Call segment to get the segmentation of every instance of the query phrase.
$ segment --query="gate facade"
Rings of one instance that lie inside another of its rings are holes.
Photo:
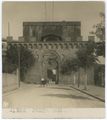
[[[33,54],[35,58],[35,64],[31,67],[27,73],[26,72],[25,79],[22,81],[29,83],[36,83],[36,84],[40,83],[41,79],[41,78],[45,77],[44,78],[54,82],[56,84],[68,84],[73,83],[73,76],[71,75],[69,76],[61,74],[60,69],[61,69],[61,65],[65,59],[69,58],[73,58],[76,57],[76,52],[79,48],[84,47],[88,44],[87,43],[86,41],[82,41],[81,36],[81,23],[79,22],[24,22],[23,25],[23,37],[19,37],[19,40],[17,41],[7,41],[7,49],[9,46],[13,46],[17,48],[19,52],[19,57],[20,55],[20,48],[23,47],[29,49]],[[91,69],[89,74],[91,75],[90,80],[90,81],[93,80],[93,74],[92,76],[93,71]],[[20,62],[20,57],[19,60]]]

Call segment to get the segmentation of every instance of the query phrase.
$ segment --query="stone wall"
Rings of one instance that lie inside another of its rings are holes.
[[[13,74],[3,73],[2,75],[2,79],[3,85],[2,83],[3,87],[3,92],[8,92],[16,89],[20,87],[19,86],[18,74]]]
[[[50,35],[54,35],[59,36],[62,40],[63,41],[75,41],[73,40],[77,41],[78,37],[82,36],[81,35],[81,23],[79,22],[24,22],[23,25],[23,36],[25,39],[25,41],[29,41],[31,42],[32,40],[36,42],[37,41],[41,41],[44,36]]]
[[[46,54],[47,55],[51,53],[54,53],[58,55],[59,57],[58,56],[59,68],[59,82],[60,84],[60,80],[62,79],[62,76],[60,72],[60,67],[62,63],[62,61],[68,57],[75,57],[75,53],[77,50],[77,48],[76,47],[72,49],[70,46],[67,50],[66,47],[62,49],[58,44],[58,46],[57,50],[55,46],[52,50],[49,46],[49,44],[48,46],[49,48],[48,49],[44,46],[46,45],[42,46],[42,49],[31,49],[31,50],[33,53],[36,59],[35,64],[28,72],[25,79],[25,82],[40,83],[40,80],[43,76],[44,72],[46,72],[46,71],[42,66],[42,64],[44,60],[43,56]]]
[[[45,46],[43,47],[41,48],[43,49],[31,49],[33,53],[36,58],[35,64],[28,72],[26,76],[26,77],[25,81],[35,83],[40,83],[40,79],[43,77],[43,73],[46,72],[46,68],[45,70],[42,66],[42,62],[45,61],[43,57],[46,54],[48,54],[52,52],[54,53],[54,52],[58,54],[59,56],[58,60],[59,62],[59,84],[72,84],[74,83],[73,74],[69,75],[62,75],[60,72],[60,67],[64,59],[68,58],[71,57],[69,58],[74,58],[76,56],[75,53],[78,49],[76,46],[72,48],[70,47],[67,48],[69,49],[64,48],[62,49],[58,44],[58,48],[57,49],[55,48],[51,49],[48,45],[48,50]],[[93,68],[89,68],[91,69],[87,70],[88,74],[88,84],[94,84],[94,73]],[[80,80],[81,84],[84,84],[84,72],[81,68],[80,73]],[[78,83],[78,80],[77,77],[75,82]]]
[[[69,75],[62,75],[60,72],[60,67],[62,63],[64,60],[65,59],[71,57],[69,58],[73,58],[77,55],[75,53],[80,47],[84,47],[88,44],[85,42],[67,42],[51,43],[33,43],[17,42],[12,42],[8,44],[9,46],[9,44],[20,47],[27,47],[27,49],[30,49],[34,55],[36,59],[35,63],[27,73],[25,76],[25,80],[23,81],[30,83],[40,83],[40,81],[42,77],[46,77],[46,73],[45,75],[46,70],[44,66],[43,68],[43,62],[47,60],[44,59],[45,54],[47,57],[50,53],[56,55],[57,59],[58,58],[57,62],[58,60],[59,74],[59,84],[72,84],[74,83],[73,78],[73,74]],[[93,84],[94,78],[94,73],[92,67],[89,71],[88,69],[88,84]],[[82,84],[84,83],[84,79],[83,77],[84,73],[83,70],[80,70],[80,74],[81,80],[80,80]],[[77,81],[76,82],[77,84]]]
[[[80,85],[83,85],[84,83],[84,79],[85,81],[84,76],[84,70],[83,69],[79,69],[81,70],[77,72],[76,73],[72,73],[69,75],[61,75],[62,80],[61,78],[59,82],[61,84],[66,84],[71,85],[69,84],[77,85],[78,83],[78,78],[79,76]],[[87,70],[87,84],[90,85],[94,85],[94,68],[93,67]],[[75,82],[74,79],[74,75],[75,74]]]

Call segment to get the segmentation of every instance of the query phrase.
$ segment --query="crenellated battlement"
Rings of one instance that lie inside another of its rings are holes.
[[[5,47],[6,43],[8,48],[9,46],[20,47],[24,47],[34,49],[68,49],[79,48],[84,47],[88,44],[87,41],[80,41],[76,42],[78,41],[74,42],[53,42],[55,43],[49,42],[44,43],[46,42],[42,43],[44,42],[36,42],[38,43],[30,42],[25,42],[27,43],[23,42],[13,41],[8,41],[10,42],[5,43],[7,42],[3,42],[2,45],[3,49],[6,49],[6,45]]]

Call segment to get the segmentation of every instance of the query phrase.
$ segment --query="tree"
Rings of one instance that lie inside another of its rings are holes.
[[[103,42],[99,42],[98,44],[97,42],[96,50],[96,54],[97,56],[101,56],[105,57],[105,43]]]
[[[66,75],[70,75],[71,73],[73,74],[73,82],[75,84],[76,81],[76,77],[79,77],[76,74],[79,71],[79,60],[77,58],[69,58],[64,61],[62,64],[62,66],[61,66],[61,73]],[[78,81],[78,87],[79,87],[79,81]],[[78,80],[79,80],[79,79]]]
[[[19,60],[19,56],[18,55],[20,49],[20,76],[22,81],[24,79],[24,75],[28,70],[32,65],[33,67],[34,61],[35,63],[35,58],[32,52],[27,48],[22,47],[18,48],[14,46],[10,46],[10,47],[7,51],[6,56],[7,60],[6,58],[8,65],[8,66],[12,66],[10,67],[11,69],[13,65],[14,67],[13,68],[15,69],[11,70],[11,72],[15,70],[19,67],[18,64]],[[9,68],[8,73],[10,70]]]
[[[94,29],[95,27],[95,31],[89,32],[92,34],[93,34],[98,38],[99,38],[100,41],[105,41],[105,14],[101,12],[100,14],[99,14],[102,19],[101,22],[93,26]]]
[[[101,22],[96,24],[95,26],[94,24],[93,28],[96,30],[89,32],[94,35],[98,38],[99,38],[100,42],[98,46],[96,46],[96,52],[97,56],[101,56],[105,57],[105,14],[102,12],[99,14],[101,18]]]
[[[79,88],[80,81],[79,68],[80,68],[79,63],[80,65],[79,61],[80,62],[77,58],[72,58],[70,62],[71,62],[71,67],[70,65],[71,69],[72,74],[73,72],[73,78],[74,84],[75,86],[76,77],[78,77],[78,86]],[[78,71],[78,75],[76,74]]]
[[[76,51],[76,56],[77,57],[73,58],[66,59],[62,65],[61,69],[63,74],[69,74],[67,75],[71,74],[72,71],[73,73],[73,79],[75,79],[76,74],[75,74],[78,70],[78,88],[80,84],[80,74],[79,76],[80,72],[79,73],[80,69],[80,68],[84,69],[84,89],[87,89],[87,70],[91,67],[93,67],[94,63],[95,65],[97,60],[98,60],[96,55],[95,53],[95,49],[96,45],[94,41],[88,41],[86,46],[83,48],[79,48],[77,52]]]
[[[63,62],[61,66],[61,73],[67,75],[71,74],[71,59],[69,59],[71,58],[67,59],[64,61]]]
[[[79,67],[84,69],[84,88],[86,91],[87,87],[87,71],[89,68],[94,66],[98,60],[96,54],[95,56],[94,51],[95,47],[94,49],[94,43],[90,42],[88,42],[88,45],[86,47],[82,48],[81,48],[76,52],[77,58],[79,62],[78,61],[79,65],[78,64]],[[93,43],[93,47],[92,45]]]

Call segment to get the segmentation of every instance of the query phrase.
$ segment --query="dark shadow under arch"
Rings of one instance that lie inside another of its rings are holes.
[[[47,34],[49,35],[42,36],[41,39],[42,42],[58,42],[62,41],[62,37],[61,37],[57,35],[51,34]]]

